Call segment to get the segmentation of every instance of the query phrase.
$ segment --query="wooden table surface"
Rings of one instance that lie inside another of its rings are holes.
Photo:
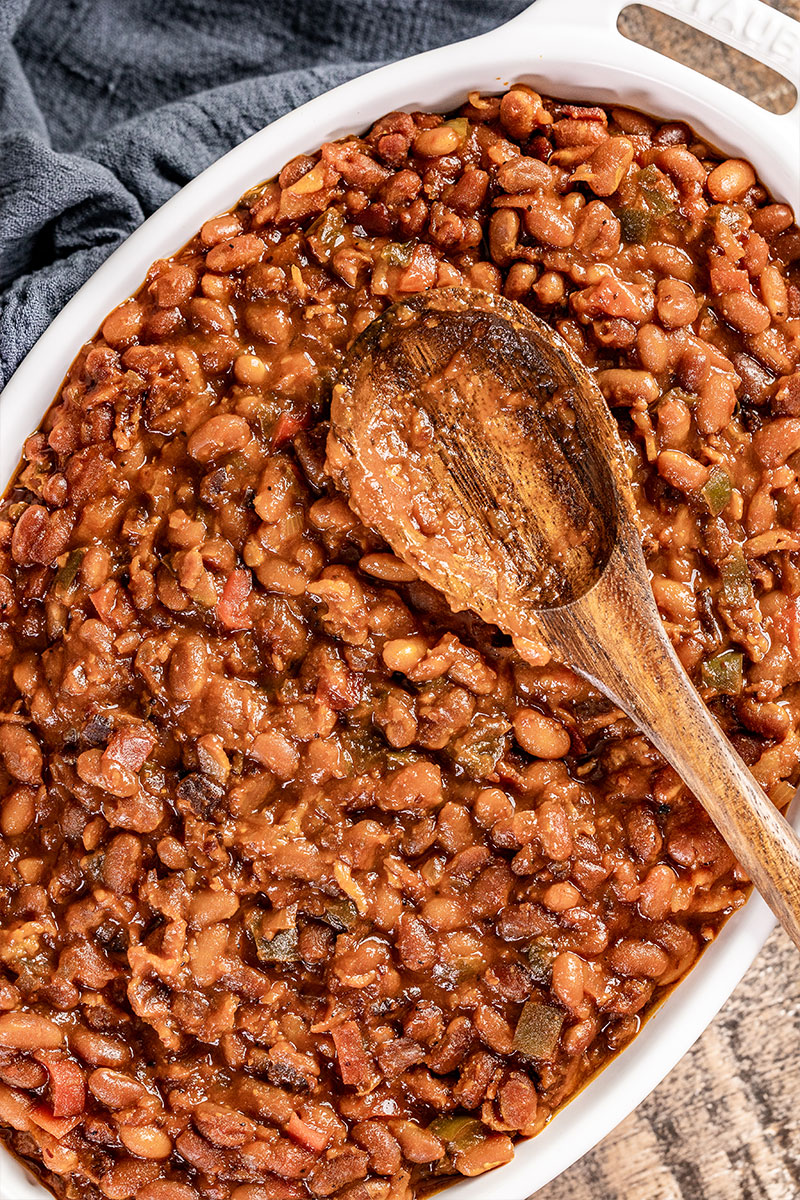
[[[632,1115],[580,1162],[536,1194],[536,1200],[800,1200],[800,959],[783,931],[776,931],[716,1020],[670,1075]],[[656,14],[633,13],[627,17],[627,31],[694,65],[707,64],[707,43]],[[786,100],[787,88],[778,78],[750,65],[734,52],[724,51],[712,73],[726,82],[734,80],[765,104]],[[800,20],[800,0],[773,0],[773,5]],[[800,154],[800,146],[787,147],[787,153]]]

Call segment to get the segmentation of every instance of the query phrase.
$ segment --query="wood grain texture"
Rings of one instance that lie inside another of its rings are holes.
[[[780,929],[773,934],[724,1009],[694,1047],[649,1098],[590,1154],[535,1196],[537,1200],[800,1200],[800,961],[787,936]],[[631,31],[645,39],[656,34],[666,51],[702,70],[707,50],[691,32],[671,29],[653,12],[645,17],[637,14]],[[774,96],[783,105],[787,89],[772,73],[749,68],[744,76],[733,53],[721,47],[716,77],[741,86],[764,103]],[[800,0],[773,0],[772,6],[800,20]]]
[[[783,931],[775,932],[725,1008],[683,1060],[649,1098],[590,1154],[535,1196],[537,1200],[798,1200],[800,1189],[800,975],[796,951]]]

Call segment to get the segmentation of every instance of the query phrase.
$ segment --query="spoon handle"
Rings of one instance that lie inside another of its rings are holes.
[[[614,700],[641,729],[703,805],[722,837],[793,941],[800,950],[800,839],[735,753],[688,678],[665,633],[647,579],[639,545],[626,538],[615,550],[607,569],[594,589],[566,609],[543,611],[539,618],[551,648]]]

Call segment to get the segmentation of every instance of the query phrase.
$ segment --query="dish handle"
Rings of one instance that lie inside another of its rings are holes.
[[[626,39],[616,27],[620,13],[634,2],[659,11],[742,52],[781,75],[794,85],[798,95],[794,107],[785,114],[771,113],[750,101],[758,110],[761,118],[785,139],[784,145],[800,160],[800,22],[759,0],[648,0],[538,0],[502,28],[535,31],[550,26],[568,29],[574,34],[602,38],[604,52],[616,52],[624,65],[631,66],[638,60],[645,64],[660,52]]]

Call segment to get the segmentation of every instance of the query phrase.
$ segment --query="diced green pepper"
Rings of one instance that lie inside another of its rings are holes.
[[[507,735],[511,727],[508,721],[503,717],[479,713],[474,718],[469,729],[453,741],[449,748],[449,753],[454,760],[468,775],[477,780],[485,778],[493,771],[497,763],[506,751],[507,743]]]
[[[665,176],[656,166],[653,163],[639,172],[637,179],[641,193],[651,213],[657,216],[663,216],[675,211],[676,205],[674,199],[664,191],[665,186],[671,186]]]
[[[743,654],[732,650],[726,650],[703,663],[701,669],[701,678],[703,686],[714,690],[717,694],[730,695],[738,695],[742,692],[743,680]]]
[[[731,608],[749,607],[753,601],[753,594],[752,583],[742,548],[737,545],[728,556],[722,560],[719,567],[722,583],[722,599]]]
[[[717,516],[723,511],[731,499],[732,487],[730,479],[724,468],[714,465],[702,490],[711,515]]]
[[[410,264],[413,254],[415,246],[415,242],[390,242],[385,245],[380,252],[380,257],[387,266],[406,267]]]
[[[463,1114],[454,1114],[433,1119],[427,1130],[443,1141],[449,1152],[463,1152],[484,1139],[489,1135],[487,1129],[477,1118]]]
[[[536,939],[527,947],[526,954],[529,963],[531,977],[536,984],[542,987],[549,987],[551,982],[553,953],[552,947],[541,939]]]
[[[642,209],[625,206],[616,210],[616,214],[620,222],[623,241],[646,245],[652,239],[653,225],[653,218],[650,213]]]
[[[662,173],[655,164],[650,164],[638,171],[637,178],[637,182],[642,186],[653,189],[664,177]]]
[[[358,911],[355,905],[349,898],[343,898],[331,901],[327,903],[321,919],[337,932],[342,932],[352,929],[358,917]]]
[[[735,233],[741,233],[746,230],[748,217],[744,207],[718,204],[710,206],[706,213],[705,218],[709,224],[714,225],[719,222],[727,226]]]
[[[513,1048],[526,1057],[536,1059],[552,1060],[558,1045],[565,1014],[554,1006],[535,1000],[530,1000],[525,1003],[517,1025],[513,1040]]]
[[[455,130],[461,139],[464,140],[469,136],[470,124],[467,118],[460,117],[447,119],[443,124]]]
[[[84,553],[84,549],[77,549],[70,552],[65,563],[58,571],[55,578],[54,583],[57,588],[63,592],[69,592],[73,585],[77,576]]]
[[[680,400],[691,408],[696,404],[697,398],[696,396],[679,387],[673,387],[664,393],[661,398],[661,403],[670,400]]]
[[[312,223],[307,232],[306,236],[315,253],[323,261],[328,261],[333,250],[343,238],[343,215],[337,208],[329,208]]]
[[[297,927],[275,931],[265,930],[263,926],[266,914],[262,910],[258,909],[250,913],[246,920],[246,926],[254,942],[258,959],[263,962],[292,962],[299,960],[298,941]]]

